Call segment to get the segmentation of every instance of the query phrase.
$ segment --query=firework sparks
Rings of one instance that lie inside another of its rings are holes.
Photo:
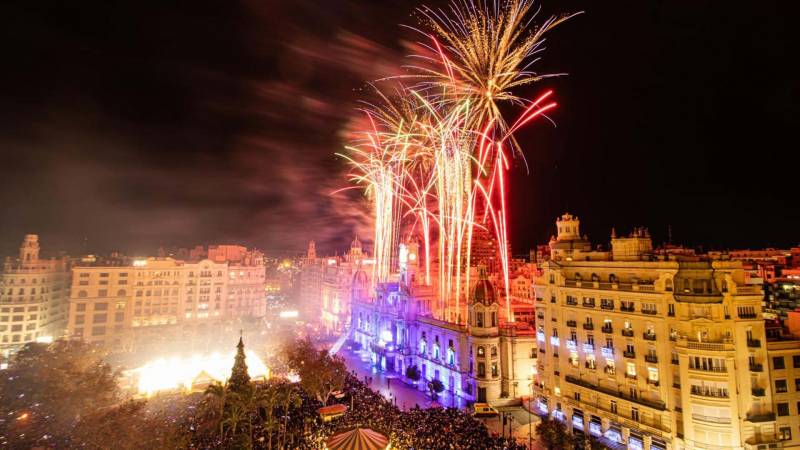
[[[514,89],[554,75],[540,75],[531,69],[543,47],[544,34],[572,16],[551,17],[538,26],[532,25],[536,14],[530,0],[508,0],[489,3],[454,0],[448,11],[419,8],[423,21],[418,31],[428,39],[420,45],[430,53],[417,55],[413,59],[424,63],[409,66],[413,73],[394,79],[400,83],[391,96],[378,91],[379,103],[367,103],[363,111],[369,119],[370,128],[364,131],[344,156],[352,166],[351,181],[362,185],[373,204],[375,217],[375,282],[387,281],[395,269],[393,252],[402,233],[421,235],[424,246],[425,264],[424,284],[438,287],[438,301],[435,311],[441,319],[459,323],[463,322],[462,300],[469,285],[473,235],[476,228],[489,229],[499,244],[500,274],[506,299],[506,320],[513,321],[509,298],[508,212],[507,206],[509,158],[522,152],[513,135],[517,130],[554,108],[557,103],[550,101],[551,90],[532,100],[516,96]],[[499,110],[502,102],[524,108],[518,118],[509,125]]]

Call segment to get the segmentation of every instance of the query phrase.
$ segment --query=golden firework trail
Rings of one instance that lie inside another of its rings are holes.
[[[517,96],[515,89],[557,74],[543,75],[531,70],[544,44],[544,34],[573,15],[550,17],[540,25],[533,24],[536,13],[531,0],[478,1],[454,0],[446,11],[423,7],[418,9],[424,21],[417,30],[427,38],[422,44],[427,53],[415,55],[411,74],[396,79],[400,84],[390,96],[377,89],[379,101],[362,107],[370,125],[348,149],[344,156],[351,165],[351,181],[363,185],[373,205],[375,224],[375,282],[388,281],[395,269],[393,253],[403,228],[422,235],[425,255],[425,285],[433,284],[432,264],[434,248],[437,262],[438,314],[441,319],[462,324],[463,286],[469,286],[473,232],[478,227],[488,229],[498,242],[500,266],[506,306],[506,321],[513,322],[509,297],[508,212],[507,204],[509,159],[522,152],[513,135],[521,127],[555,107],[550,90],[533,100]],[[524,108],[522,114],[510,125],[499,110],[502,102]]]

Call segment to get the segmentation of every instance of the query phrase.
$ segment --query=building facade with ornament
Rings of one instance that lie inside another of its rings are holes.
[[[438,302],[435,289],[420,282],[425,278],[417,276],[419,269],[418,244],[412,242],[404,245],[397,279],[377,284],[374,289],[367,283],[354,283],[352,297],[352,340],[365,352],[369,354],[373,364],[381,370],[396,372],[407,382],[414,382],[405,377],[409,367],[416,366],[421,376],[417,386],[424,390],[430,380],[441,380],[445,390],[470,402],[487,402],[500,405],[518,402],[520,397],[528,395],[536,354],[534,329],[530,323],[508,321],[504,316],[498,289],[489,278],[485,266],[480,266],[466,300],[467,305],[464,320],[446,320],[446,315],[437,313],[435,306]]]
[[[556,221],[557,235],[550,240],[550,258],[540,263],[535,280],[538,354],[534,379],[536,408],[540,413],[564,421],[571,433],[587,433],[603,440],[610,447],[638,450],[747,449],[797,448],[797,431],[782,424],[795,422],[776,413],[776,399],[791,396],[791,401],[781,400],[781,411],[787,416],[796,415],[798,394],[790,394],[785,374],[776,388],[774,362],[780,360],[780,371],[787,372],[784,362],[797,352],[797,343],[768,343],[763,316],[761,286],[748,284],[741,262],[688,253],[680,254],[655,250],[647,229],[635,229],[629,236],[618,236],[612,230],[610,250],[595,250],[586,236],[581,236],[579,218],[566,213]]]

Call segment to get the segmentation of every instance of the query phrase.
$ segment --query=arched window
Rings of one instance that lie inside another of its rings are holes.
[[[477,356],[480,357],[484,357],[485,355],[485,348],[482,346],[478,346],[477,349]]]
[[[665,290],[668,291],[673,291],[673,281],[671,278],[667,278],[665,282]]]
[[[617,283],[618,281],[618,279],[616,275],[614,274],[610,274],[609,277],[609,282],[612,283]]]
[[[78,292],[78,297],[81,298],[86,298],[88,294],[87,293],[85,290],[82,290]]]
[[[596,282],[599,281],[599,276],[595,273],[594,272],[591,276],[591,278],[592,282]]]

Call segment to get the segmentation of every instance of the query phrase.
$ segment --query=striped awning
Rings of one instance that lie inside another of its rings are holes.
[[[380,433],[368,428],[357,428],[332,436],[326,443],[326,449],[331,450],[383,450],[387,448],[388,444],[388,438]]]

